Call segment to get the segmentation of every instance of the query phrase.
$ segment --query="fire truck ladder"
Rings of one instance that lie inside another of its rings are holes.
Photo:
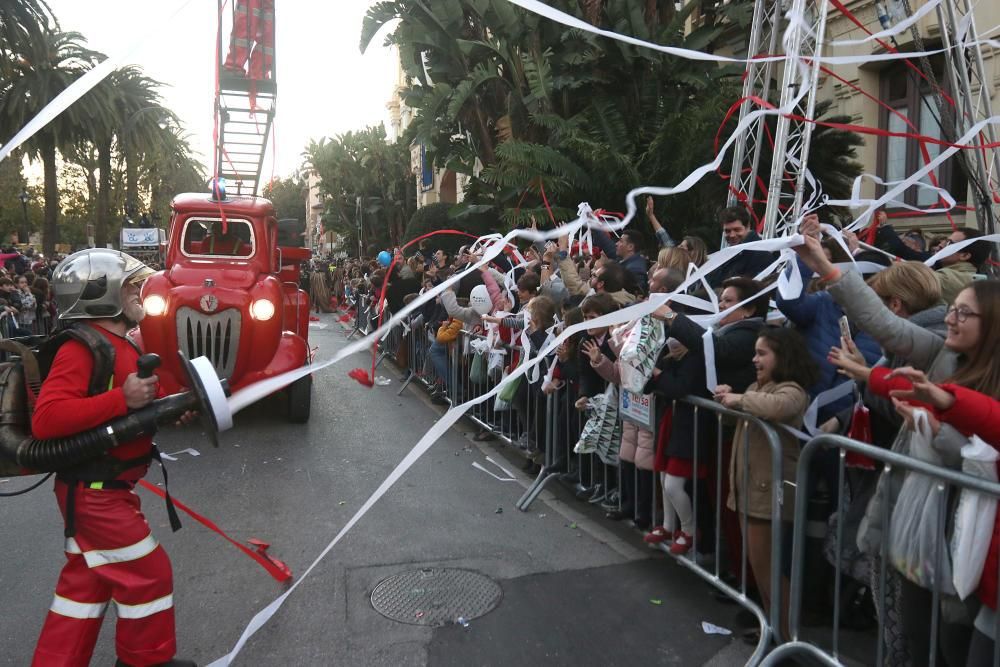
[[[276,95],[275,62],[272,53],[270,71],[265,73],[266,79],[251,79],[241,70],[231,70],[224,67],[225,50],[227,43],[223,41],[223,23],[220,19],[218,34],[220,59],[218,63],[218,88],[215,107],[218,131],[216,151],[216,173],[234,187],[235,194],[257,194],[260,187],[262,169],[275,114]],[[219,0],[221,15],[224,0]]]
[[[800,214],[806,183],[806,168],[813,125],[780,115],[777,124],[767,188],[762,237],[769,238],[785,235]],[[783,63],[780,106],[784,107],[792,103],[804,89],[805,95],[794,112],[809,119],[814,115],[819,67],[818,59],[825,32],[828,0],[792,0],[790,10],[804,16],[808,26],[797,25],[787,29],[782,37],[780,53],[798,54],[801,61]],[[751,123],[737,142],[733,162],[729,205],[737,205],[742,197],[752,209],[757,190],[760,156],[763,146],[766,117],[761,117]],[[779,54],[778,37],[782,30],[782,10],[790,3],[779,0],[769,0],[755,5],[747,57]],[[767,101],[770,95],[774,63],[750,60],[747,66],[740,120],[744,119],[758,104],[749,100],[752,95]]]

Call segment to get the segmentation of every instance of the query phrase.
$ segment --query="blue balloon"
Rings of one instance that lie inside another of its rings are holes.
[[[377,260],[380,265],[384,267],[389,267],[391,263],[392,259],[391,255],[388,251],[382,250],[377,256]]]

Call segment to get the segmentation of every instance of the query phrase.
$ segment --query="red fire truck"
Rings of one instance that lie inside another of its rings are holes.
[[[183,350],[189,357],[208,356],[220,378],[227,378],[234,392],[250,384],[301,367],[312,360],[308,342],[309,296],[299,287],[301,262],[310,259],[310,249],[301,247],[303,238],[294,230],[280,229],[270,201],[254,196],[232,196],[184,193],[174,198],[165,258],[165,270],[147,280],[142,292],[146,316],[140,327],[143,350],[159,353],[164,365],[161,371],[173,378],[183,377],[177,364],[177,350]],[[310,418],[311,376],[305,376],[283,389],[287,419],[301,424]]]

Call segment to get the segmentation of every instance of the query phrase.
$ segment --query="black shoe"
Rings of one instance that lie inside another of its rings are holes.
[[[614,521],[620,521],[630,516],[630,513],[627,513],[621,510],[612,510],[605,513],[605,518]]]
[[[593,493],[596,487],[588,487],[584,486],[578,489],[575,494],[578,499],[583,500],[589,499]]]
[[[451,404],[445,393],[432,395],[431,400],[432,404],[442,406],[446,406]]]
[[[151,667],[197,667],[197,663],[192,660],[175,658],[166,662],[158,663]],[[116,659],[115,667],[132,667],[128,664],[120,659]]]
[[[647,532],[651,528],[651,524],[650,520],[642,518],[638,518],[633,520],[633,526],[637,529],[643,532]]]

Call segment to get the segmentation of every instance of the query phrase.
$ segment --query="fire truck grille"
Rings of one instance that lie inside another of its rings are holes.
[[[206,356],[213,365],[220,378],[229,378],[234,371],[239,345],[241,317],[239,309],[227,309],[214,314],[205,314],[188,307],[180,307],[177,312],[177,337],[180,348],[191,358]]]

